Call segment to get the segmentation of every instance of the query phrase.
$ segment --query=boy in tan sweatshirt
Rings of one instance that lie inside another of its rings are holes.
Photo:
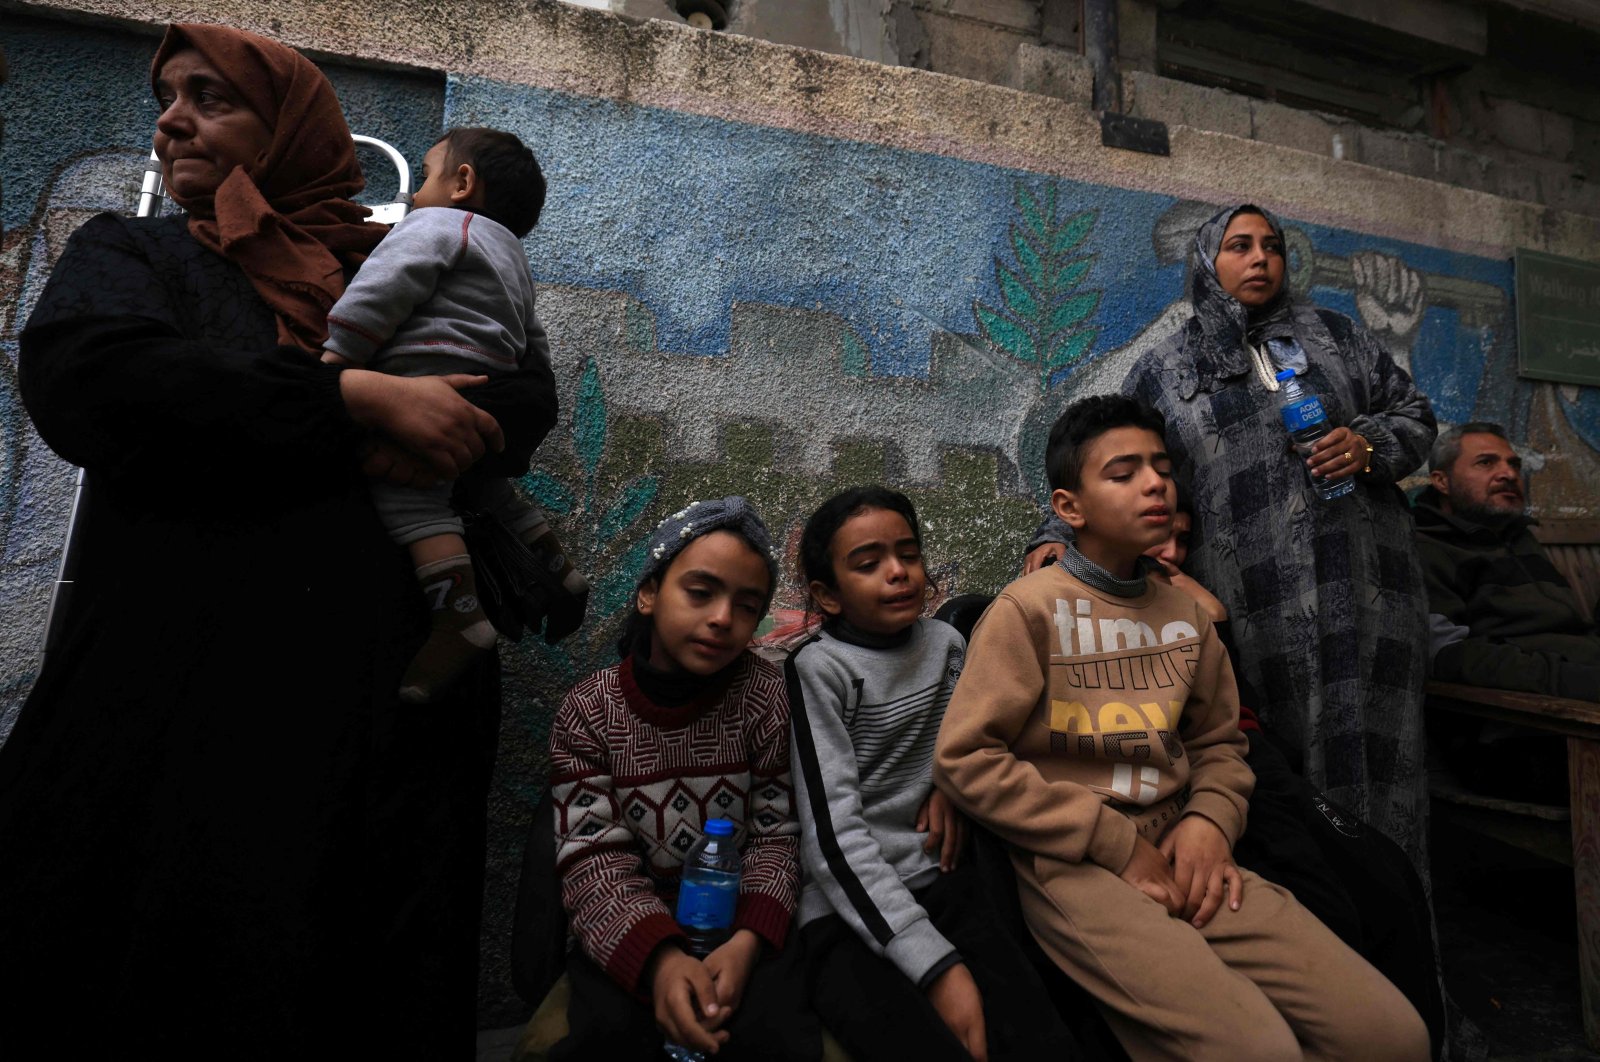
[[[1400,992],[1281,889],[1232,864],[1231,849],[1242,831],[1253,777],[1245,764],[1232,666],[1206,614],[1187,594],[1144,576],[1140,554],[1169,535],[1175,493],[1159,415],[1127,397],[1097,396],[1070,405],[1051,430],[1046,456],[1054,510],[1077,534],[1061,560],[1009,585],[979,621],[937,741],[935,781],[965,812],[1004,838],[1011,850],[1026,920],[1045,953],[1095,996],[1132,1059],[1348,1059],[1420,1062],[1430,1054],[1426,1027]]]

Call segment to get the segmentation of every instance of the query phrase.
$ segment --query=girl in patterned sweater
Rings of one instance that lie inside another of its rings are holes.
[[[850,1053],[858,1058],[977,1059],[1081,1057],[1028,961],[1002,928],[973,868],[958,865],[964,822],[931,781],[934,741],[964,659],[965,643],[952,626],[922,617],[928,586],[916,513],[906,496],[879,486],[847,490],[825,502],[807,522],[799,550],[811,600],[825,618],[821,631],[794,650],[787,663],[805,884],[799,904],[800,938],[817,1013]]]
[[[821,1053],[820,1031],[803,1006],[803,994],[783,946],[798,891],[797,826],[792,815],[787,701],[781,672],[748,651],[749,638],[770,604],[777,570],[767,530],[743,497],[693,504],[664,520],[653,536],[631,616],[619,646],[622,661],[581,681],[565,697],[551,731],[551,787],[556,810],[557,874],[577,946],[569,958],[569,1035],[551,1051],[551,1059],[656,1059],[664,1039],[728,1059],[816,1059]],[[703,958],[693,956],[673,914],[684,857],[710,818],[732,819],[743,860],[732,937]]]

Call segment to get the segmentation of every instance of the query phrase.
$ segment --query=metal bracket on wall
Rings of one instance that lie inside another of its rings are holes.
[[[1163,122],[1129,116],[1108,111],[1101,114],[1102,145],[1106,146],[1163,156],[1170,156],[1170,148],[1167,127]]]

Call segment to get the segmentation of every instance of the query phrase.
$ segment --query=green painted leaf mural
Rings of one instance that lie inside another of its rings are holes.
[[[1039,312],[1039,303],[1022,278],[997,258],[995,264],[998,284],[1007,309],[1014,316],[1024,321],[1037,316]]]
[[[601,541],[608,541],[630,526],[655,498],[658,490],[658,481],[655,476],[641,476],[628,483],[622,490],[620,496],[606,511],[599,523],[597,535]]]
[[[646,547],[652,524],[647,514],[658,502],[663,480],[659,473],[642,473],[635,455],[625,452],[630,446],[626,432],[614,430],[598,364],[591,358],[584,366],[571,426],[572,460],[562,461],[563,471],[533,470],[522,480],[526,490],[561,521],[558,529],[576,567],[590,575],[592,586],[587,617],[581,632],[554,646],[538,638],[525,638],[519,649],[538,661],[537,667],[568,682],[608,659],[621,611],[628,607],[646,556]],[[544,460],[553,460],[556,448],[541,452]]]
[[[606,432],[606,406],[597,363],[591,358],[586,363],[584,374],[581,381],[573,428],[574,445],[588,478],[592,481],[605,448]]]
[[[841,345],[841,371],[844,375],[855,378],[864,378],[869,374],[870,361],[867,349],[853,329],[847,329],[842,336]]]
[[[1095,219],[1093,211],[1086,211],[1068,218],[1055,233],[1051,245],[1051,255],[1060,255],[1075,249],[1091,229]]]
[[[980,332],[990,346],[1007,352],[1024,361],[1037,361],[1033,337],[1026,327],[981,304],[975,304],[975,314]]]
[[[1056,275],[1055,284],[1058,290],[1066,290],[1076,287],[1085,277],[1092,263],[1092,259],[1087,257],[1068,260],[1061,265]]]
[[[1013,191],[1016,216],[1009,229],[1010,262],[997,255],[993,263],[1001,305],[995,307],[974,299],[973,311],[978,333],[993,350],[1038,367],[1040,390],[1048,390],[1057,375],[1088,357],[1100,330],[1090,323],[1102,298],[1099,289],[1078,290],[1087,278],[1096,255],[1077,253],[1094,226],[1095,211],[1082,211],[1059,219],[1057,186],[1047,183],[1038,191],[1020,180]]]
[[[1072,331],[1096,309],[1102,294],[1098,291],[1090,291],[1070,295],[1063,299],[1048,316],[1046,322],[1046,330],[1054,337],[1059,333]]]
[[[1020,269],[1028,275],[1040,276],[1045,274],[1044,258],[1018,227],[1013,227],[1011,235],[1012,246]]]
[[[1063,339],[1052,347],[1049,353],[1047,364],[1051,372],[1070,366],[1080,360],[1091,346],[1098,333],[1098,329],[1093,328],[1070,334],[1062,333]]]
[[[534,469],[523,478],[523,485],[542,508],[553,515],[564,516],[573,512],[577,501],[569,489],[548,472],[542,469]]]
[[[1046,216],[1044,210],[1028,188],[1019,182],[1016,187],[1016,207],[1022,221],[1036,238],[1043,241],[1047,238],[1049,230]]]
[[[591,606],[597,616],[606,616],[620,611],[630,604],[632,596],[638,585],[640,574],[643,570],[648,548],[648,539],[641,539],[617,560],[614,565],[601,573],[591,601]]]

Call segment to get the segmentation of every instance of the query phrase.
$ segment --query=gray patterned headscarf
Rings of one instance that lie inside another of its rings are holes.
[[[1203,338],[1194,360],[1207,365],[1218,378],[1235,375],[1248,369],[1244,343],[1267,344],[1278,364],[1306,363],[1293,334],[1293,300],[1288,288],[1287,262],[1283,287],[1267,305],[1249,309],[1222,288],[1214,264],[1230,222],[1241,212],[1256,212],[1265,218],[1282,245],[1284,241],[1283,227],[1271,213],[1250,204],[1241,204],[1224,209],[1198,228],[1189,259],[1191,302]]]
[[[767,599],[769,604],[778,584],[778,562],[768,529],[748,501],[742,496],[733,495],[710,501],[694,501],[663,519],[658,525],[647,545],[646,561],[638,580],[640,586],[652,579],[659,579],[676,556],[693,541],[716,530],[729,530],[741,536],[763,557],[771,577]]]

